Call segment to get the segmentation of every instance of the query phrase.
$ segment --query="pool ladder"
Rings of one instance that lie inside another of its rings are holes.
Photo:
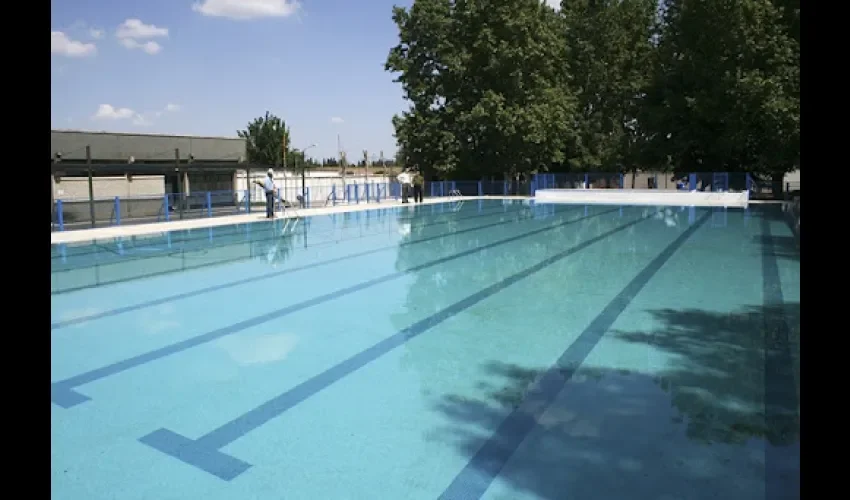
[[[300,217],[297,213],[294,217],[285,219],[283,227],[281,231],[281,236],[288,234],[293,234],[296,227],[300,218]]]

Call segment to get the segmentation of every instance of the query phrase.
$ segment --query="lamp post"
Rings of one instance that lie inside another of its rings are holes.
[[[305,164],[301,167],[302,173],[301,172],[302,182],[302,199],[304,204],[306,200],[306,177],[305,173],[306,169],[306,151],[311,148],[316,147],[315,143],[306,147],[301,150],[302,154],[302,161]]]

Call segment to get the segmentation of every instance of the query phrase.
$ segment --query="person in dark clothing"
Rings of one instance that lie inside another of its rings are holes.
[[[413,183],[413,188],[414,202],[419,203],[423,203],[423,198],[424,178],[418,170],[414,172]]]

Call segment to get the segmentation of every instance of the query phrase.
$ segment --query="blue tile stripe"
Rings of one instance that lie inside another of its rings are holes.
[[[439,498],[443,500],[472,500],[481,498],[505,465],[536,425],[539,418],[552,403],[611,326],[646,285],[676,252],[710,217],[710,213],[704,215],[684,231],[651,261],[615,296],[559,358],[530,389],[522,403],[508,415],[493,434],[472,457]]]
[[[433,236],[411,240],[403,243],[384,246],[375,249],[357,252],[300,266],[293,267],[270,273],[266,273],[200,289],[166,296],[144,302],[52,323],[50,329],[55,330],[95,320],[127,313],[209,293],[280,277],[286,274],[342,262],[407,246],[413,246],[451,236],[459,235],[516,222],[523,219],[532,218],[528,216],[445,233]],[[99,285],[92,285],[62,291],[77,291],[84,288],[91,288]],[[481,216],[475,216],[455,219],[443,223],[462,220]],[[504,216],[503,212],[485,214],[489,216],[497,215]],[[155,273],[143,276],[145,278],[161,273]],[[522,210],[513,210],[508,213],[518,213]],[[256,241],[262,241],[273,238],[264,238]],[[114,284],[120,282],[116,280],[108,284]],[[129,278],[133,280],[143,278]],[[165,271],[169,273],[176,271]],[[191,268],[196,269],[201,266]]]
[[[223,244],[213,245],[208,244],[208,234],[197,237],[190,237],[186,234],[183,238],[173,237],[171,249],[163,253],[131,256],[127,254],[134,250],[146,250],[157,248],[166,242],[161,241],[151,244],[135,245],[130,238],[124,240],[125,255],[120,254],[103,243],[94,242],[82,248],[92,247],[91,251],[68,252],[64,257],[69,260],[90,255],[103,255],[99,248],[122,258],[118,259],[106,260],[99,265],[115,264],[159,257],[165,254],[174,254],[183,251],[195,251],[228,246],[238,240],[233,240]],[[284,219],[276,219],[272,221],[263,221],[252,223],[261,226],[250,231],[253,241],[266,241],[278,238]],[[462,217],[453,217],[424,224],[421,227],[437,226],[448,224],[463,220],[486,217],[503,213],[503,208],[499,206],[485,209],[476,214]],[[246,232],[238,230],[243,225],[232,225],[228,226],[215,226],[217,240],[232,237],[240,237]],[[52,264],[51,274],[54,274],[93,268],[97,265]],[[323,235],[332,234],[338,229],[355,229],[354,225],[348,228],[336,228],[314,231],[311,235]],[[410,217],[396,217],[397,222],[407,222],[424,216],[420,214]],[[374,236],[380,236],[387,233],[380,231],[350,238],[357,239]],[[439,215],[451,216],[462,212],[451,212]],[[202,244],[194,247],[188,245],[194,243]],[[62,258],[59,256],[51,256],[51,259]],[[272,234],[267,237],[258,237],[266,234]],[[521,207],[510,211],[521,211]],[[177,234],[186,230],[172,232]],[[386,217],[391,218],[391,214]]]
[[[356,213],[370,212],[368,213],[382,212],[381,215],[389,218],[395,215],[402,215],[394,218],[400,222],[404,222],[434,214],[426,214],[419,206],[413,207],[395,206],[382,208],[376,207],[365,211],[347,212],[340,212],[323,215],[311,215],[303,218],[316,221],[337,216],[348,217]],[[51,260],[84,256],[99,253],[95,250],[87,250],[97,245],[101,245],[105,242],[114,242],[114,238],[91,239],[87,242],[65,243],[51,243]],[[264,219],[219,226],[213,226],[221,236],[237,236],[247,232],[251,233],[268,231],[272,229],[271,225],[281,223],[287,219],[276,219],[272,221]],[[191,237],[190,232],[195,231],[199,232],[210,227],[204,227],[194,229],[170,231],[173,236],[172,244],[176,244],[196,242],[203,242],[209,238],[206,234],[196,237]],[[150,246],[144,243],[137,247],[132,244],[132,237],[125,237],[124,242],[131,245],[126,249],[143,249]],[[476,211],[480,213],[502,211],[502,205]],[[451,215],[457,212],[438,213],[435,218]],[[66,249],[64,255],[57,249],[64,245]],[[403,216],[411,211],[415,214],[411,216]],[[452,205],[454,202],[445,202],[444,205]],[[436,203],[431,205],[438,206],[442,203]]]
[[[147,278],[166,275],[228,263],[250,260],[251,256],[244,256],[208,263],[200,263],[179,269],[173,269],[147,273],[141,276],[134,276],[114,279],[104,282],[97,279],[95,283],[90,283],[50,291],[53,296],[110,285],[125,283]],[[149,254],[143,257],[116,256],[112,261],[105,259],[91,266],[79,266],[75,269],[93,269],[96,277],[101,269],[111,266],[127,264],[127,263],[149,258],[180,257],[193,252],[206,251],[212,248],[220,248],[235,245],[235,241],[227,243],[195,248],[185,248],[174,250],[170,250],[156,254]],[[249,232],[250,241],[239,243],[244,245],[249,242],[254,243],[273,240],[279,238],[281,234],[259,238],[256,232]],[[307,234],[303,233],[304,239],[304,249],[337,245],[339,241],[322,241],[318,243],[308,244],[306,238]],[[499,214],[493,213],[444,221],[432,224],[427,224],[423,226],[446,224],[465,219],[479,217],[485,217]],[[387,235],[383,232],[375,232],[352,237],[350,240]],[[52,271],[51,276],[68,271],[68,270]],[[507,211],[507,213],[521,212],[521,209]],[[269,234],[266,230],[260,234]],[[146,247],[140,247],[136,250],[141,250]],[[104,251],[99,255],[107,255]],[[113,255],[110,251],[108,255]]]
[[[549,225],[431,261],[400,271],[388,274],[316,297],[203,334],[96,369],[51,384],[51,401],[63,408],[73,407],[91,399],[73,390],[79,386],[108,377],[165,357],[176,354],[284,316],[387,282],[403,277],[412,272],[417,272],[510,243],[617,211],[613,209],[581,217]]]
[[[767,431],[767,440],[765,452],[765,498],[771,500],[783,498],[799,498],[800,474],[796,446],[782,442],[789,437],[795,438],[799,430],[798,400],[789,337],[790,329],[784,311],[785,303],[770,225],[772,216],[766,211],[761,214],[763,295],[765,397],[764,402],[765,427]]]
[[[211,431],[198,439],[190,439],[167,429],[162,428],[140,438],[141,442],[175,458],[227,481],[234,479],[251,467],[248,463],[220,451],[220,449],[280,415],[284,412],[391,351],[488,298],[548,267],[553,264],[646,220],[640,217],[558,253],[495,284],[481,290],[394,334],[240,416]]]

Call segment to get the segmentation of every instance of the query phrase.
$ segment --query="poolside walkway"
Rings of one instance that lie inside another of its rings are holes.
[[[131,225],[114,226],[99,228],[77,230],[51,233],[51,244],[83,242],[98,239],[106,239],[182,230],[241,224],[265,220],[265,212],[261,209],[248,214],[242,214],[236,215]],[[297,213],[301,217],[370,210],[375,210],[403,206],[400,200],[388,200],[377,203],[350,205],[342,205],[293,210],[287,210],[285,215],[277,213],[276,218],[290,218],[295,217]],[[449,197],[427,198],[423,199],[423,205],[451,202],[485,199],[531,199],[526,196]],[[411,202],[408,206],[416,206]]]

